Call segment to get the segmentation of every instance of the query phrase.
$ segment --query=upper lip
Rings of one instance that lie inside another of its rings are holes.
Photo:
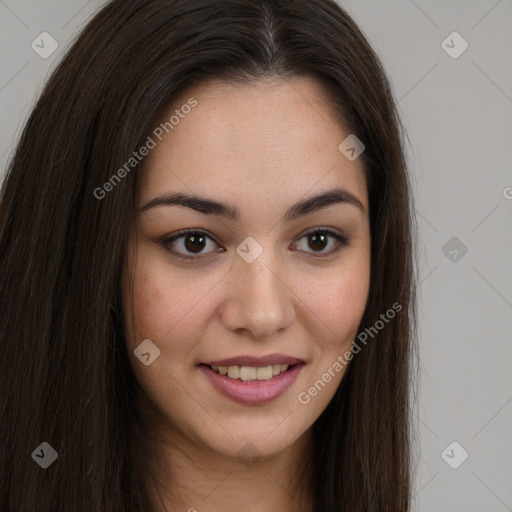
[[[299,363],[303,363],[305,362],[301,359],[283,354],[270,354],[262,356],[255,356],[247,355],[237,356],[220,360],[210,361],[204,361],[203,364],[222,367],[235,366],[257,367],[261,367],[280,364],[284,364],[293,365]]]

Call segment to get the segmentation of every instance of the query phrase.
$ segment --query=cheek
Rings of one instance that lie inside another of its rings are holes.
[[[357,330],[366,306],[369,289],[369,277],[367,273],[362,273],[358,274],[353,274],[346,278],[341,280],[338,288],[334,293],[336,298],[333,302],[333,319],[334,325],[333,330],[341,329],[347,331],[353,338],[357,334]]]
[[[370,276],[369,263],[364,258],[356,265],[333,271],[322,279],[313,283],[309,280],[303,283],[302,296],[306,297],[306,303],[310,312],[311,324],[316,320],[318,329],[316,338],[317,349],[332,355],[350,346],[351,341],[356,337],[359,325],[365,309],[368,297]]]
[[[163,274],[159,273],[156,269],[138,268],[133,281],[133,313],[134,323],[138,336],[153,337],[155,342],[162,339],[166,332],[170,331],[184,313],[183,307],[186,302],[186,290],[179,289],[176,284],[172,285],[170,280]]]
[[[346,371],[352,355],[350,351],[358,332],[359,325],[365,309],[368,297],[370,276],[369,261],[365,265],[363,258],[359,265],[332,274],[331,279],[326,279],[315,288],[315,293],[310,294],[308,305],[313,312],[309,329],[311,334],[313,361],[311,371],[304,380],[297,399],[302,406],[307,406],[306,410],[309,418],[317,418],[325,409],[333,397]],[[314,322],[317,329],[311,328]]]
[[[148,338],[158,344],[165,344],[168,339],[178,340],[193,337],[195,331],[200,332],[203,319],[199,312],[202,297],[206,295],[213,284],[208,277],[194,280],[184,279],[176,272],[170,272],[169,267],[160,263],[158,259],[140,257],[133,277],[133,298],[132,305],[133,324],[135,328],[135,336],[137,340]],[[179,344],[174,344],[173,348],[179,349]]]
[[[133,294],[129,301],[130,305],[127,309],[130,330],[127,334],[127,342],[132,367],[141,385],[161,410],[178,407],[181,398],[175,398],[170,406],[167,396],[181,397],[182,389],[180,382],[186,381],[190,362],[189,355],[196,341],[200,339],[205,330],[204,326],[207,322],[207,313],[201,310],[203,303],[202,299],[213,286],[212,279],[207,277],[201,279],[185,280],[176,272],[171,271],[168,264],[157,256],[144,254],[144,249],[140,249],[133,275]],[[148,366],[143,365],[134,354],[136,347],[145,339],[151,340],[160,350],[159,356]]]

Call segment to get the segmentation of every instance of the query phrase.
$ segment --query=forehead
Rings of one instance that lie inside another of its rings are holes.
[[[200,84],[186,91],[163,114],[159,122],[168,126],[159,139],[152,136],[156,143],[144,162],[144,174],[141,185],[141,202],[168,190],[211,195],[228,200],[233,196],[257,203],[258,199],[272,200],[280,204],[305,195],[315,190],[341,185],[356,195],[367,209],[366,185],[361,158],[351,162],[339,152],[338,146],[349,134],[333,113],[333,108],[321,85],[312,79],[302,77],[291,79],[266,79],[244,84],[213,81]],[[198,102],[193,109],[181,108],[192,98]],[[175,115],[170,130],[169,119]]]

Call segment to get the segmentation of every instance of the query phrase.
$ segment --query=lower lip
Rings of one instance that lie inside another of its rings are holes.
[[[236,380],[220,374],[214,371],[207,366],[202,364],[199,367],[208,378],[213,385],[220,393],[234,401],[247,405],[256,405],[268,403],[276,399],[286,391],[295,381],[305,364],[298,363],[285,372],[266,380],[258,380],[246,381]]]

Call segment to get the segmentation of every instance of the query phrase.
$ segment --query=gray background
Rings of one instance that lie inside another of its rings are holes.
[[[420,241],[420,340],[421,378],[416,420],[419,438],[414,510],[420,512],[512,512],[512,267],[512,0],[447,1],[435,0],[397,0],[385,2],[377,0],[340,0],[367,36],[383,62],[389,76],[409,138],[408,155],[413,182]],[[22,127],[41,87],[66,47],[103,2],[99,0],[0,0],[1,29],[0,33],[1,51],[0,98],[2,125],[0,139],[1,177]],[[30,47],[33,40],[46,30],[60,45],[51,56],[44,60]],[[456,30],[470,46],[455,59],[442,49],[449,45],[452,52],[461,50],[461,40],[446,37]],[[461,465],[463,450],[470,455]]]

